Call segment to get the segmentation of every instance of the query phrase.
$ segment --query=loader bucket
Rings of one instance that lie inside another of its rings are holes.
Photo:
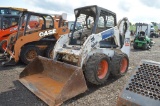
[[[65,101],[77,95],[86,91],[87,89],[86,81],[85,80],[82,69],[79,67],[56,61],[55,61],[52,59],[50,59],[38,56],[38,57],[34,59],[31,63],[27,65],[25,69],[20,73],[20,77],[19,81],[32,92],[47,104],[53,106],[62,104]]]

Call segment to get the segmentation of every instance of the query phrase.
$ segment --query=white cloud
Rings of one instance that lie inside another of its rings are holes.
[[[131,21],[136,22],[144,22],[148,23],[153,22],[157,22],[159,23],[160,22],[159,18],[160,20],[160,16],[158,15],[158,11],[160,11],[160,9],[155,9],[157,8],[150,7],[146,5],[142,2],[138,0],[134,0],[134,2],[132,1],[129,2],[133,4],[132,5],[130,11],[125,14],[129,17],[129,18]]]
[[[24,0],[24,2],[31,6],[30,7],[29,10],[41,12],[46,13],[56,14],[67,13],[68,17],[68,20],[74,20],[74,14],[73,10],[76,8],[89,5],[97,5],[104,8],[108,9],[116,13],[117,15],[118,20],[124,17],[128,17],[128,18],[132,23],[139,22],[148,22],[146,23],[153,22],[157,22],[159,23],[160,16],[159,15],[160,8],[156,8],[156,2],[154,2],[152,6],[148,4],[153,2],[144,2],[148,0],[144,0],[123,0],[100,0],[96,1],[92,0],[58,0],[60,1],[54,0],[34,0],[30,1],[28,0]],[[159,0],[155,0],[157,1]]]
[[[140,0],[140,3],[141,1],[144,5],[156,8],[160,8],[160,0]]]

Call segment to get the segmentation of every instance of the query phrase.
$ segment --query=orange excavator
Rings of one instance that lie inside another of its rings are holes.
[[[21,8],[7,7],[0,7],[0,51],[4,52],[7,45],[7,39],[9,35],[15,32],[17,32],[18,26],[19,17],[21,12],[25,10],[28,10],[26,9]]]
[[[39,55],[44,56],[50,58],[52,57],[52,51],[54,47],[54,45],[58,38],[63,34],[69,33],[68,25],[68,21],[66,21],[67,15],[68,14],[57,15],[53,15],[38,13],[33,12],[29,11],[23,11],[20,17],[18,24],[18,30],[17,32],[10,35],[7,40],[7,47],[5,50],[4,55],[0,59],[5,61],[1,63],[3,64],[1,65],[15,65],[20,59],[23,63],[27,64],[32,61],[35,57]]]

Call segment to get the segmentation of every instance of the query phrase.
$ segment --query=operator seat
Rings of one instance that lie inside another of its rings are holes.
[[[142,41],[145,40],[145,32],[143,31],[141,31],[139,36],[138,39],[138,40]]]

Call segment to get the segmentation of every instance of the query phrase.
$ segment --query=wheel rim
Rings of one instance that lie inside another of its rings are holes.
[[[103,79],[106,75],[108,71],[108,62],[106,60],[102,60],[99,65],[97,75],[98,73],[98,78],[101,79]]]
[[[26,58],[28,61],[32,61],[37,55],[37,54],[36,50],[31,50],[27,52],[26,57]]]
[[[7,42],[4,42],[2,45],[2,49],[5,50],[7,46]]]
[[[121,62],[120,64],[120,66],[121,64],[120,73],[125,73],[128,65],[128,62],[126,58],[124,57]]]

